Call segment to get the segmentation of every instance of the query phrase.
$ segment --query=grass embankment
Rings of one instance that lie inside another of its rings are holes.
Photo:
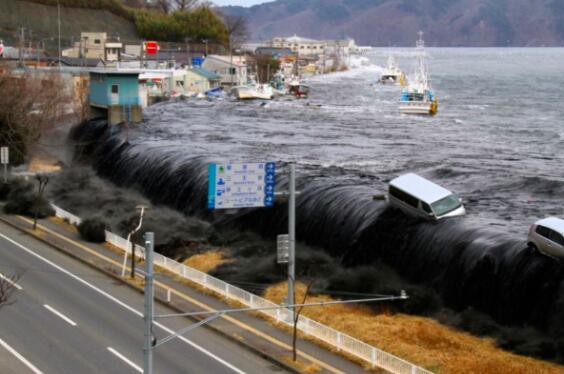
[[[0,4],[0,9],[3,15],[7,15],[8,19],[0,20],[0,30],[16,30],[22,26],[32,29],[35,35],[40,35],[44,38],[56,36],[57,16],[57,3],[61,6],[62,33],[65,37],[63,48],[69,47],[71,35],[77,41],[81,31],[98,32],[106,32],[110,35],[119,35],[124,42],[138,42],[139,38],[169,42],[184,43],[188,39],[196,43],[206,40],[213,45],[217,43],[226,44],[228,40],[228,33],[222,18],[208,5],[204,4],[186,11],[176,11],[166,14],[154,9],[134,8],[125,6],[120,0],[24,0],[7,2],[11,4]]]
[[[309,307],[304,309],[302,314],[402,358],[438,373],[471,373],[522,374],[529,373],[542,374],[563,373],[564,367],[538,360],[510,353],[496,347],[492,339],[476,337],[443,325],[432,319],[401,314],[376,314],[366,306],[331,305],[322,307]],[[286,297],[287,287],[286,282],[266,288],[264,297],[279,304]],[[306,286],[300,283],[296,287],[296,299],[302,301]],[[307,302],[335,300],[327,296],[309,296]]]
[[[225,253],[220,250],[213,250],[203,253],[194,255],[185,260],[183,263],[188,266],[207,273],[226,263],[232,262],[234,260],[226,258]]]

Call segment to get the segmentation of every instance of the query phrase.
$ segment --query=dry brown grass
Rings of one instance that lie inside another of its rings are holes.
[[[59,225],[64,228],[68,231],[76,233],[78,233],[78,230],[76,226],[71,224],[67,221],[59,217],[58,217],[53,216],[48,218],[48,220],[54,223]]]
[[[497,348],[491,339],[479,338],[443,325],[432,319],[401,314],[376,314],[365,306],[330,305],[322,307],[306,307],[302,314],[407,360],[438,373],[470,373],[523,374],[530,373],[541,374],[564,373],[564,367],[539,360],[517,355]],[[279,303],[286,297],[287,283],[281,283],[268,288],[265,292],[265,297],[270,300]],[[302,283],[296,285],[296,298],[301,301],[306,288]],[[327,296],[310,296],[308,302],[333,300]]]
[[[321,371],[321,367],[313,363],[301,361],[298,357],[298,360],[294,362],[291,356],[284,356],[280,359],[286,363],[291,366],[296,368],[297,369],[302,373],[309,374],[315,374]]]
[[[211,271],[215,269],[221,265],[227,263],[231,262],[234,260],[226,258],[225,253],[219,249],[215,250],[208,251],[204,253],[194,255],[190,257],[183,262],[186,265],[206,273]]]
[[[58,159],[52,156],[43,154],[41,155],[35,155],[31,160],[28,166],[28,172],[47,172],[49,173],[58,172],[62,169]]]

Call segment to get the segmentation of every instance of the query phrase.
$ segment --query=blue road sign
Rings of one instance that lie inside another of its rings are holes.
[[[225,163],[227,164],[213,163],[208,165],[208,209],[226,209],[256,207],[270,207],[274,205],[274,199],[276,180],[276,167],[274,162],[268,162],[264,163]]]

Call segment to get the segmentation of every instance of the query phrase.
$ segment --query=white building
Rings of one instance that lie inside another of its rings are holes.
[[[289,48],[294,52],[301,56],[306,55],[319,55],[323,54],[325,49],[327,46],[327,42],[311,39],[300,37],[296,35],[290,37],[276,37],[271,40],[270,45],[271,47],[280,48]]]
[[[220,84],[223,86],[231,86],[242,85],[246,83],[248,79],[248,68],[245,56],[230,56],[210,55],[205,58],[202,67],[205,69],[217,74],[221,77]]]
[[[121,57],[121,51],[123,47],[122,42],[110,40],[105,32],[82,32],[81,35],[80,41],[75,43],[73,48],[62,50],[62,56],[67,57],[94,59],[101,59],[106,62],[120,61]]]

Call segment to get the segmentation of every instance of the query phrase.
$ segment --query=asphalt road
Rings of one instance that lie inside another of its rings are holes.
[[[16,272],[23,274],[17,284],[22,288],[15,291],[14,304],[0,308],[0,373],[137,373],[142,371],[143,322],[141,316],[143,308],[143,296],[130,288],[26,235],[0,222],[0,274],[7,275]],[[181,339],[176,339],[157,348],[154,355],[154,373],[262,373],[283,372],[281,368],[241,347],[234,342],[204,328],[198,328]],[[162,338],[171,332],[186,326],[191,322],[181,318],[160,320],[153,330],[157,337]],[[169,309],[155,304],[155,314],[175,313]]]

